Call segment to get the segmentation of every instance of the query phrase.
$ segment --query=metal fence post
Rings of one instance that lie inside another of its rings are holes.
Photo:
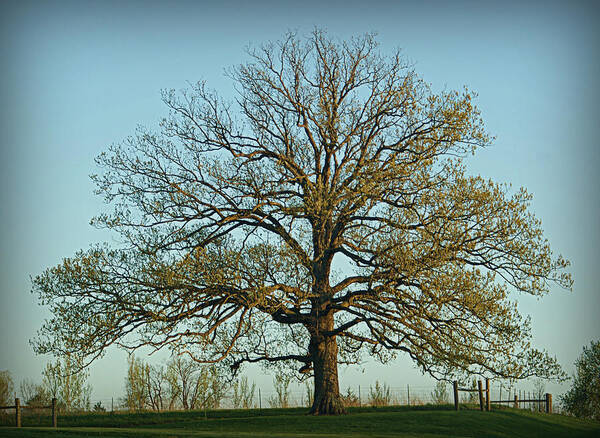
[[[15,398],[15,419],[16,427],[19,428],[21,427],[21,413],[20,400],[19,398]]]
[[[459,400],[458,387],[458,383],[457,381],[453,381],[453,385],[454,401],[455,410],[459,411]]]
[[[57,400],[56,398],[52,398],[52,427],[56,428],[57,426]]]

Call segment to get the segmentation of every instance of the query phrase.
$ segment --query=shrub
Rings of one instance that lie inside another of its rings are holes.
[[[576,370],[573,379],[573,384],[570,390],[560,398],[566,411],[574,416],[593,419],[600,421],[600,341],[592,341],[589,348],[584,347],[582,353],[575,363]]]
[[[390,405],[392,397],[391,396],[391,392],[389,387],[386,383],[381,384],[377,380],[374,388],[370,386],[369,393],[369,399],[368,403],[372,406],[377,407],[382,406],[386,406]]]
[[[438,381],[435,386],[433,391],[431,394],[432,403],[437,404],[445,404],[449,403],[449,396],[446,384],[446,382],[442,381]]]

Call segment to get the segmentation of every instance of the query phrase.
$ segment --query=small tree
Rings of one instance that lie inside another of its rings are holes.
[[[170,385],[171,399],[175,399],[179,401],[184,410],[189,410],[198,409],[206,407],[214,409],[219,408],[222,399],[229,382],[221,377],[215,365],[202,364],[177,354],[167,364],[166,377]]]
[[[289,407],[289,386],[291,382],[291,377],[284,374],[277,374],[273,380],[275,392],[275,395],[269,398],[269,403],[272,408],[285,408]]]
[[[224,396],[229,385],[229,382],[224,379],[220,374],[216,366],[212,365],[208,367],[204,367],[204,371],[208,368],[208,377],[210,392],[210,396],[208,399],[210,402],[209,406],[213,409],[217,409],[221,406],[221,402]]]
[[[167,382],[168,388],[168,400],[169,398],[168,409],[171,410],[176,409],[178,405],[181,405],[180,401],[181,399],[181,389],[176,371],[172,367],[170,361],[167,365],[165,372],[165,377]]]
[[[588,418],[600,420],[600,341],[592,341],[589,348],[584,346],[583,351],[575,363],[575,372],[571,389],[561,397],[562,404],[567,412],[578,417]]]
[[[102,402],[100,401],[96,402],[93,407],[93,412],[100,413],[106,412],[106,408],[102,406]]]
[[[35,382],[30,379],[24,379],[19,386],[19,390],[21,397],[25,402],[29,406],[33,407],[37,407],[48,406],[51,402],[51,396],[43,385]]]
[[[306,381],[304,382],[305,386],[305,398],[307,407],[311,407],[313,403],[314,399],[314,390],[313,386],[310,382]]]
[[[73,358],[69,354],[53,363],[48,363],[42,372],[44,389],[50,396],[50,398],[56,398],[58,403],[59,408],[68,412],[75,411],[89,410],[90,406],[91,386],[87,384],[88,372],[83,369],[81,359]]]
[[[342,394],[342,401],[345,407],[355,407],[360,406],[360,401],[358,397],[354,391],[349,387],[347,387],[346,392],[345,394]]]
[[[370,386],[369,391],[369,404],[376,407],[383,406],[388,406],[391,402],[392,398],[391,393],[389,386],[385,383],[382,385],[380,385],[379,381],[376,381],[375,387]]]
[[[440,380],[437,382],[431,395],[432,402],[435,404],[445,404],[449,403],[449,396],[447,388],[446,382]]]
[[[254,382],[250,387],[247,377],[244,376],[233,384],[233,403],[235,409],[242,408],[246,409],[251,408],[254,397],[256,386]]]
[[[9,370],[0,371],[0,405],[10,405],[14,404],[11,401],[14,394],[14,383],[10,374]]]
[[[175,355],[167,364],[167,371],[173,394],[177,392],[180,403],[185,411],[193,408],[201,390],[204,386],[203,378],[200,365],[179,355]]]
[[[479,399],[478,392],[473,391],[477,389],[478,389],[477,381],[476,377],[471,380],[471,384],[470,388],[472,391],[468,393],[468,402],[471,403],[478,403]]]
[[[146,373],[145,382],[147,386],[147,402],[150,408],[158,412],[165,409],[170,404],[166,402],[169,398],[169,394],[170,386],[167,378],[167,374],[163,367],[159,365],[154,366],[150,365],[146,365]]]
[[[125,382],[125,395],[124,404],[130,411],[140,411],[146,409],[148,397],[148,367],[142,360],[131,354],[128,358],[128,370]]]
[[[546,390],[546,385],[543,379],[537,379],[534,383],[534,398],[538,400],[543,400],[545,396]],[[534,410],[541,412],[545,411],[544,410],[544,407],[543,403],[539,402],[534,406]]]

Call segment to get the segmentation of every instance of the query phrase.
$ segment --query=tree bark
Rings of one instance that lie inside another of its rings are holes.
[[[340,396],[337,366],[338,350],[337,341],[335,336],[326,337],[321,334],[322,332],[333,329],[333,313],[320,318],[317,323],[317,330],[311,334],[311,338],[309,346],[309,352],[312,358],[314,374],[314,399],[313,404],[309,413],[315,415],[336,415],[345,414],[345,410]]]

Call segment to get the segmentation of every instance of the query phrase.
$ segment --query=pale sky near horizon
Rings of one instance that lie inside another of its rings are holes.
[[[223,70],[245,60],[244,46],[279,39],[290,29],[305,35],[317,26],[340,38],[375,31],[384,54],[399,46],[421,76],[436,89],[460,89],[465,85],[479,94],[477,102],[489,132],[497,137],[493,145],[470,160],[470,172],[525,188],[535,195],[531,208],[541,220],[553,250],[572,261],[573,293],[556,288],[542,300],[519,296],[521,313],[532,316],[533,344],[553,353],[569,374],[583,346],[600,337],[600,292],[596,278],[600,256],[600,213],[599,186],[600,152],[598,104],[600,75],[598,10],[593,2],[394,2],[390,1],[214,2],[23,2],[3,2],[0,6],[0,53],[2,57],[0,159],[0,370],[8,369],[17,383],[27,377],[40,381],[40,371],[50,358],[36,357],[28,343],[47,315],[30,292],[30,278],[92,243],[112,238],[88,225],[91,217],[107,208],[94,193],[89,175],[96,172],[93,159],[109,145],[133,134],[138,124],[153,128],[166,111],[158,95],[163,88],[182,89],[202,79],[224,96],[233,96],[232,85]],[[341,387],[360,384],[367,387],[379,378],[394,387],[429,384],[433,381],[414,370],[409,360],[405,358],[384,366],[369,363],[340,372]],[[113,351],[90,369],[93,398],[105,400],[122,395],[126,353]],[[251,370],[251,375],[266,391],[272,378]],[[547,385],[551,392],[563,393],[566,385]]]

